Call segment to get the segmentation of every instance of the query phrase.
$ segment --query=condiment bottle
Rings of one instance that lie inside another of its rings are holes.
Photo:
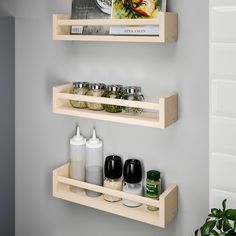
[[[151,170],[147,172],[146,187],[146,196],[150,198],[158,200],[161,193],[161,185],[160,172],[155,170]],[[147,209],[151,211],[155,211],[159,209],[158,208],[153,206],[147,205]]]
[[[79,126],[78,125],[76,135],[71,138],[70,141],[70,177],[77,180],[84,181],[85,181],[85,149],[86,139],[81,135],[80,134]],[[71,186],[71,190],[74,192],[78,193],[82,191],[82,189],[77,187]]]
[[[139,160],[135,159],[128,159],[130,160],[126,160],[124,166],[124,173],[123,171],[124,178],[124,182],[123,191],[128,193],[137,195],[142,196],[143,194],[143,189],[141,181],[142,179],[142,170],[141,163]],[[141,205],[141,203],[125,199],[122,200],[123,204],[129,207],[137,207]]]
[[[73,84],[73,88],[71,92],[73,94],[82,95],[84,95],[88,92],[89,88],[89,83],[87,82],[74,82]],[[70,103],[73,107],[78,108],[85,108],[87,107],[86,102],[82,101],[70,100]]]
[[[133,86],[127,86],[129,87],[125,87],[123,93],[124,91],[124,96],[123,94],[122,99],[133,101],[144,101],[144,97],[141,91],[141,87]],[[123,111],[132,115],[136,115],[142,113],[143,109],[141,108],[129,107],[125,106],[124,108],[123,106]]]
[[[96,133],[94,128],[92,138],[89,139],[86,144],[86,182],[93,184],[102,186],[103,184],[103,144],[101,140],[96,137]],[[91,197],[96,197],[101,195],[101,193],[95,192],[90,190],[86,190],[86,194]]]
[[[102,83],[92,83],[91,85],[90,83],[89,90],[86,94],[86,95],[91,96],[98,97],[102,97],[103,93],[104,94],[106,87],[106,85]],[[91,102],[87,102],[87,107],[91,110],[97,110],[95,111],[103,110],[104,108],[102,104],[98,103]]]
[[[105,177],[104,182],[104,187],[112,189],[121,191],[122,189],[122,182],[123,184],[122,177],[122,161],[120,157],[115,155],[111,155],[111,156],[106,157],[105,161],[104,170]],[[121,199],[121,198],[114,196],[106,194],[104,194],[104,199],[108,201],[113,202],[120,201]]]
[[[123,95],[123,90],[122,92],[123,86],[121,85],[108,85],[107,88],[106,92],[102,96],[108,98],[121,99]],[[106,104],[102,105],[104,106],[105,111],[112,113],[117,113],[122,112],[122,106],[112,105]]]

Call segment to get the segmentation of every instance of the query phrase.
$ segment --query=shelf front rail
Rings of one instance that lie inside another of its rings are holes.
[[[110,189],[69,178],[69,172],[70,164],[68,163],[64,165],[53,171],[53,196],[59,198],[101,210],[143,222],[164,228],[175,217],[177,210],[177,198],[178,190],[177,185],[174,184],[169,187],[165,192],[161,194],[159,200],[156,200],[119,191]],[[70,186],[79,187],[83,189],[95,191],[103,194],[107,194],[121,198],[139,202],[145,204],[140,207],[132,208],[124,206],[121,202],[117,202],[113,203],[105,201],[102,196],[94,198],[88,197],[84,192],[77,194],[70,191]],[[159,210],[154,212],[147,210],[146,205],[154,206],[159,208]]]

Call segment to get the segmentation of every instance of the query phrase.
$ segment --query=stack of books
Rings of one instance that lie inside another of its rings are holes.
[[[72,0],[72,11],[71,18],[74,19],[155,19],[160,11],[166,11],[166,0]],[[87,26],[71,26],[71,34],[84,34],[88,35],[92,34],[99,35],[109,34],[116,35],[159,35],[160,30],[158,25],[148,26]]]

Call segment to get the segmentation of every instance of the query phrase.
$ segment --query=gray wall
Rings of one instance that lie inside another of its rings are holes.
[[[188,236],[201,224],[208,211],[208,26],[208,1],[169,0],[169,9],[179,13],[179,39],[177,43],[169,44],[84,42],[74,42],[52,41],[52,14],[70,12],[71,1],[63,0],[53,0],[32,1],[22,0],[13,1],[1,0],[2,7],[16,16],[16,236],[60,236],[91,235],[95,234],[107,236],[112,232],[114,236],[122,235],[139,236],[143,235],[178,236]],[[145,168],[156,168],[162,171],[166,187],[171,183],[177,183],[179,187],[179,207],[178,216],[165,230],[57,199],[52,198],[52,170],[62,164],[68,161],[68,139],[74,132],[76,123],[79,123],[83,134],[88,137],[95,126],[100,137],[104,140],[105,148],[105,154],[114,153],[121,154],[123,158],[134,157],[142,159],[145,163]],[[178,91],[180,100],[179,121],[167,129],[163,130],[62,116],[52,113],[52,86],[74,80],[97,81],[108,83],[134,84],[142,86],[147,100],[153,101],[161,95],[173,90]]]
[[[14,77],[15,60],[14,51],[14,35],[15,31],[14,26],[14,18],[12,17],[0,16],[0,86],[0,106],[1,110],[0,117],[0,182],[1,189],[0,194],[0,235],[14,236],[15,219],[14,214],[14,183],[15,171],[14,167],[15,155],[14,151],[15,145],[14,141],[15,123],[14,119],[15,113],[14,100],[15,96]]]

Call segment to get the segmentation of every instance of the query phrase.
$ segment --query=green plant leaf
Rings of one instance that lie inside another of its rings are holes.
[[[234,230],[236,233],[236,220],[234,223]]]
[[[220,218],[222,218],[224,216],[224,212],[223,211],[219,209],[218,211],[219,217]]]
[[[226,232],[231,229],[232,229],[232,227],[228,219],[224,218],[223,219],[223,228],[224,232]]]
[[[216,220],[210,220],[212,221],[207,221],[202,227],[201,232],[202,236],[206,236],[209,235],[215,226],[216,224]]]
[[[211,215],[213,215],[215,217],[219,217],[219,212],[217,208],[212,208],[211,211]]]
[[[225,211],[225,215],[227,219],[234,221],[236,221],[236,209],[229,209]]]
[[[199,229],[195,230],[194,235],[194,236],[198,236],[198,232],[200,231]]]
[[[228,234],[230,236],[236,236],[236,234],[234,230],[233,229],[229,231]]]
[[[218,219],[216,226],[218,230],[221,230],[223,221],[222,220],[221,218],[219,221]]]
[[[219,236],[219,234],[214,230],[212,230],[210,234],[210,236]]]
[[[224,199],[222,203],[223,211],[224,212],[226,208],[226,203],[227,199]]]

